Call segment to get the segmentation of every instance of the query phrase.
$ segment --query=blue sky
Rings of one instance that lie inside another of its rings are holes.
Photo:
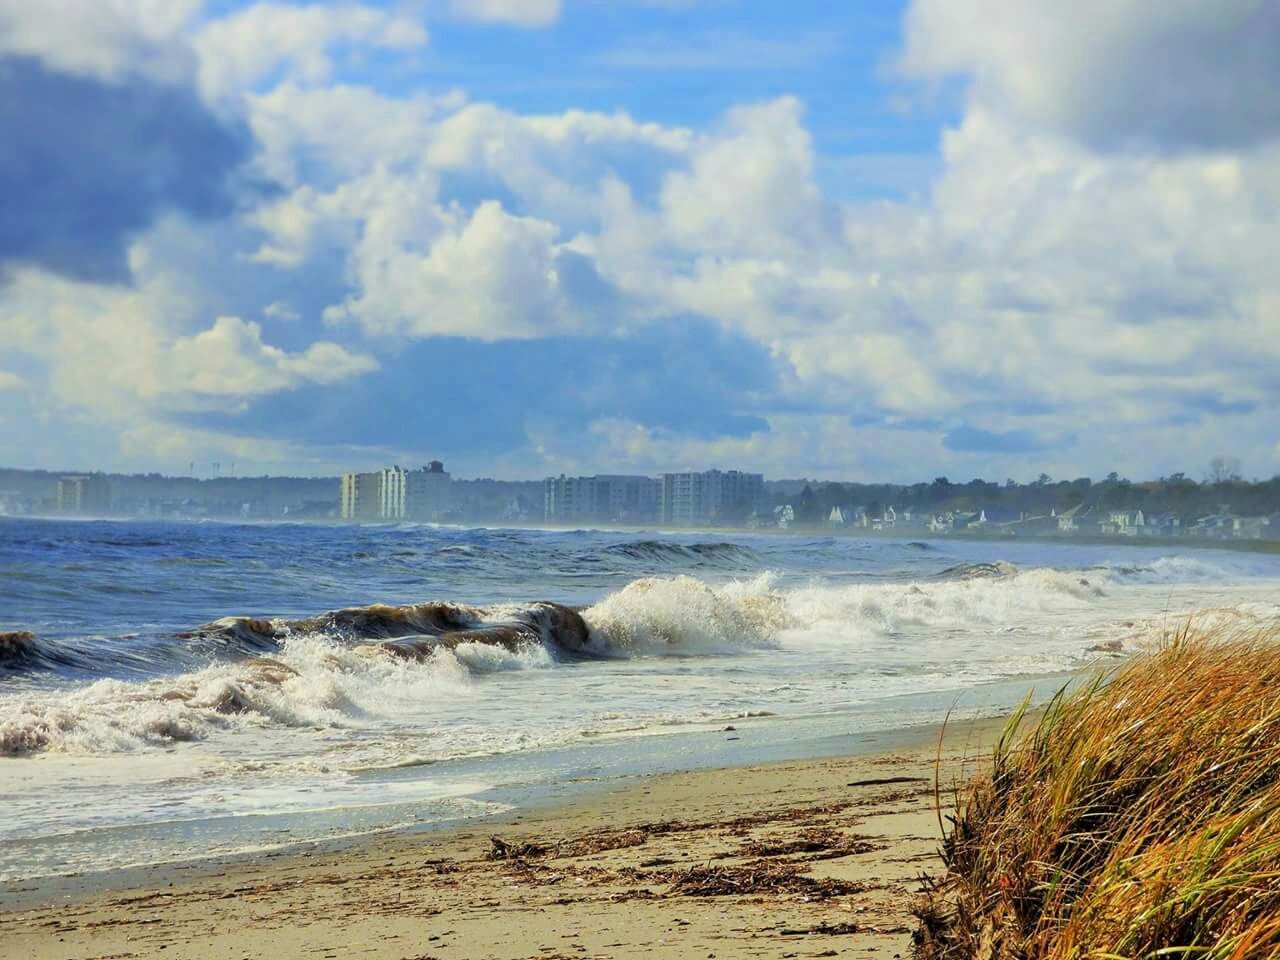
[[[440,457],[459,475],[513,476],[718,466],[847,480],[1196,472],[1217,452],[1241,457],[1250,476],[1280,472],[1280,279],[1273,267],[1280,240],[1280,14],[1267,0],[1196,2],[928,0],[847,4],[729,0],[440,0],[385,3],[197,0],[0,0],[0,178],[7,208],[0,224],[0,463],[55,468],[184,471],[188,463],[237,462],[240,472],[319,473]]]

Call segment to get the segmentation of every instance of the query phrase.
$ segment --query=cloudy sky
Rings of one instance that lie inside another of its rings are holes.
[[[316,473],[441,457],[456,474],[506,477],[717,466],[840,479],[1014,478],[1198,473],[1215,453],[1239,455],[1250,477],[1280,473],[1280,2],[1276,0],[865,0],[414,0],[358,3],[165,0],[0,0],[0,465],[178,472],[217,461],[239,473]]]

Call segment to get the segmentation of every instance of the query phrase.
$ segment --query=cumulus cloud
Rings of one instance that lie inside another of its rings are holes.
[[[1065,472],[1105,455],[1096,438],[1119,429],[1151,431],[1211,415],[1250,419],[1270,389],[1257,357],[1276,352],[1264,305],[1278,302],[1265,251],[1276,249],[1275,228],[1257,212],[1280,200],[1271,147],[1239,155],[1104,154],[976,103],[943,139],[941,171],[927,206],[842,207],[824,196],[815,179],[815,152],[799,101],[785,98],[737,107],[702,133],[578,111],[527,118],[481,103],[434,114],[398,152],[394,171],[373,163],[325,193],[306,187],[264,209],[257,222],[271,236],[262,259],[293,267],[327,251],[342,251],[354,292],[325,312],[327,321],[374,336],[413,339],[458,336],[490,341],[665,326],[674,315],[705,316],[761,345],[776,358],[781,372],[768,400],[751,402],[765,416],[750,442],[733,439],[740,453],[777,461],[792,445],[774,432],[789,408],[806,408],[833,424],[821,436],[890,437],[896,455],[993,465],[1030,450]],[[659,450],[713,442],[616,411],[607,422],[652,432]],[[577,456],[538,433],[535,446],[563,464]],[[611,462],[597,437],[598,464]]]
[[[190,77],[195,61],[181,35],[204,4],[202,0],[43,0],[0,0],[0,55],[37,58],[51,70],[93,77],[99,80],[116,82],[130,76],[143,76],[155,81],[177,83]]]
[[[910,202],[838,203],[799,97],[743,103],[695,129],[585,109],[526,115],[444,90],[401,95],[332,79],[349,51],[416,48],[426,37],[380,8],[258,5],[193,29],[191,7],[155,31],[196,30],[187,53],[135,72],[88,41],[50,45],[28,30],[1,50],[93,101],[104,90],[166,91],[208,122],[208,144],[223,130],[241,145],[166,181],[164,163],[90,154],[106,176],[62,191],[80,201],[63,212],[55,196],[19,198],[66,221],[25,238],[0,226],[0,255],[13,277],[0,296],[0,342],[37,361],[22,371],[33,405],[111,420],[122,444],[178,450],[173,418],[225,438],[257,438],[304,461],[331,442],[354,443],[388,399],[413,398],[426,368],[469,412],[452,424],[380,423],[379,449],[397,449],[395,433],[479,470],[499,456],[510,471],[740,465],[771,471],[911,479],[936,467],[1005,477],[1029,458],[1055,476],[1105,470],[1169,471],[1216,453],[1227,425],[1239,446],[1276,451],[1275,397],[1280,396],[1280,282],[1276,277],[1280,167],[1270,59],[1255,53],[1274,32],[1270,5],[1233,0],[1221,5],[1087,1],[1068,16],[1047,3],[917,0],[909,10],[903,68],[911,78],[959,77],[967,88],[962,114],[942,133],[930,189]],[[252,133],[251,171],[280,185],[278,194],[242,196],[241,216],[208,222],[230,209],[224,185],[245,170],[245,129]],[[529,26],[553,21],[559,4],[466,4],[469,15]],[[175,220],[222,236],[221,260],[159,241]],[[115,183],[153,171],[139,202]],[[130,250],[133,289],[80,281],[122,277]],[[95,235],[79,217],[90,211],[116,227]],[[196,62],[216,117],[191,90]],[[515,416],[496,381],[526,397]],[[130,126],[111,137],[147,141]],[[47,144],[60,157],[75,137]]]
[[[368,6],[349,4],[302,6],[263,2],[207,24],[193,40],[199,59],[199,83],[206,96],[215,98],[248,89],[269,73],[284,68],[294,80],[316,83],[328,80],[332,69],[331,51],[335,46],[359,44],[366,48],[409,50],[426,45],[428,36],[422,24],[408,16],[391,13]]]
[[[24,379],[17,374],[10,371],[0,370],[0,393],[21,391],[26,389],[28,385]]]
[[[667,178],[662,191],[663,216],[672,233],[686,246],[706,255],[728,250],[772,254],[789,247],[813,245],[829,222],[813,178],[813,150],[811,138],[801,120],[802,104],[788,97],[754,105],[734,108],[727,114],[722,131],[706,138],[695,148],[688,171],[676,171]]]
[[[224,316],[216,319],[211,327],[192,336],[179,338],[169,348],[168,377],[153,388],[160,392],[174,392],[176,384],[199,395],[244,397],[290,389],[306,383],[332,384],[378,369],[378,363],[370,356],[351,353],[334,343],[324,341],[313,343],[304,352],[292,354],[263,342],[261,325],[236,317]]]
[[[977,101],[1023,120],[1100,147],[1149,146],[1165,149],[1228,149],[1251,146],[1280,136],[1280,99],[1273,94],[1280,85],[1280,7],[1270,0],[1164,0],[1094,0],[1065,4],[1050,0],[914,0],[906,19],[906,44],[900,66],[909,75],[932,78],[958,76],[971,83]]]
[[[590,329],[598,315],[595,302],[609,295],[587,258],[558,242],[558,226],[540,219],[512,216],[495,202],[484,202],[469,217],[452,210],[443,214],[440,232],[423,249],[405,245],[395,230],[366,234],[353,256],[362,293],[325,313],[330,322],[355,321],[369,334],[425,336],[454,334],[484,339],[519,338]]]
[[[197,308],[173,277],[159,276],[132,288],[76,282],[26,268],[17,272],[0,305],[0,339],[42,363],[55,405],[115,420],[162,420],[178,410],[239,409],[248,397],[289,390],[307,384],[333,384],[377,369],[377,360],[328,341],[315,341],[299,352],[290,352],[264,342],[261,325],[236,317],[220,316],[205,328]]]

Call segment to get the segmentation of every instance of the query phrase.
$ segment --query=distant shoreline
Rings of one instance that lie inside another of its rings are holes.
[[[944,542],[950,540],[1002,543],[1050,543],[1068,545],[1201,548],[1264,554],[1280,554],[1280,539],[1242,539],[1185,537],[1104,536],[1096,534],[1065,535],[964,532],[941,533],[927,530],[874,530],[863,528],[820,527],[760,528],[700,526],[676,527],[624,524],[563,525],[528,522],[523,523],[402,521],[392,520],[365,522],[309,518],[161,517],[84,516],[52,514],[13,515],[0,513],[0,521],[129,522],[151,522],[185,524],[213,523],[244,526],[298,524],[331,527],[366,527],[395,526],[408,523],[445,529],[527,530],[560,532],[587,531],[646,534],[758,535],[783,537],[795,536]]]

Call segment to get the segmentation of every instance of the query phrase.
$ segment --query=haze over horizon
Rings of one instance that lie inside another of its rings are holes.
[[[190,461],[236,463],[238,474],[330,475],[379,463],[443,460],[456,475],[506,478],[723,466],[785,477],[885,480],[1157,475],[1198,471],[1218,453],[1239,455],[1250,477],[1280,473],[1280,6],[1268,0],[1218,2],[919,0],[848,5],[701,0],[409,0],[393,3],[245,3],[234,0],[0,0],[0,463],[34,468],[183,472]]]

